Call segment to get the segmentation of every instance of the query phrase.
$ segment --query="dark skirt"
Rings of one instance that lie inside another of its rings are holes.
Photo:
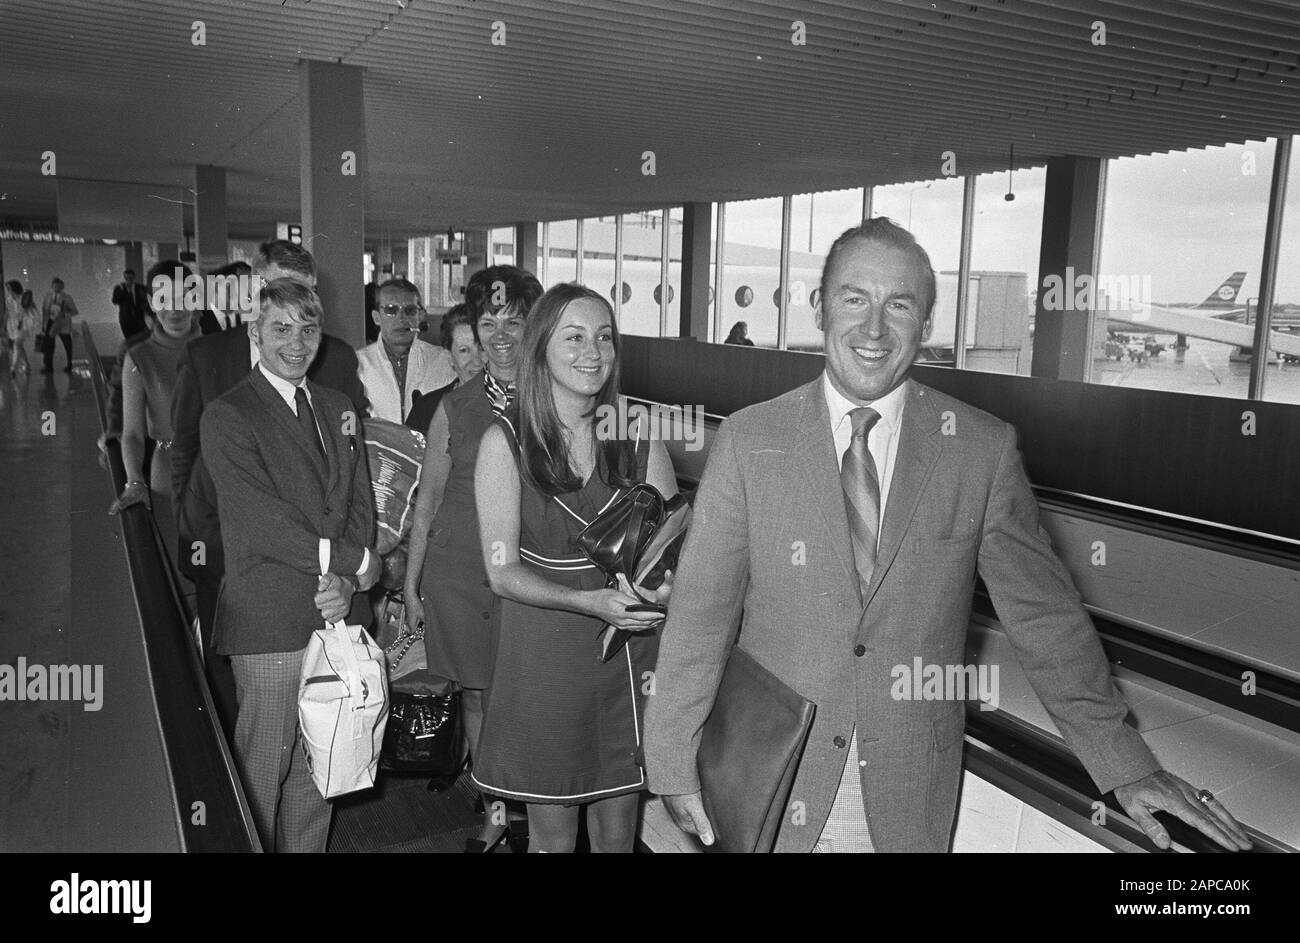
[[[578,804],[643,790],[647,784],[640,760],[644,705],[657,652],[656,633],[634,634],[625,649],[605,664],[598,659],[601,621],[575,613],[535,608],[507,600],[502,602],[500,645],[473,780],[484,792],[533,803]]]

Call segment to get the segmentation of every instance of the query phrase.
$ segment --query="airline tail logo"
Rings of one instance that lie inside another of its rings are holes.
[[[1246,272],[1235,272],[1225,281],[1198,306],[1204,308],[1220,308],[1234,305],[1245,278]]]

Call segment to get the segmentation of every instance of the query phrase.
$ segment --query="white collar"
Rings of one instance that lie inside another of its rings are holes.
[[[259,362],[255,367],[287,403],[293,403],[296,394],[296,390],[300,387],[306,391],[310,401],[310,392],[306,387],[306,382],[305,378],[297,384],[291,383],[275,375],[268,371],[262,370]]]
[[[887,427],[891,433],[898,428],[906,398],[906,380],[883,397],[867,404],[880,415],[880,423]],[[850,412],[861,405],[848,399],[839,392],[831,382],[828,372],[823,372],[823,389],[829,410],[832,429],[836,429]]]

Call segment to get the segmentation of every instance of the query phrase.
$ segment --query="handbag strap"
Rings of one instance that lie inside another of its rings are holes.
[[[620,549],[624,573],[631,577],[635,570],[636,557],[640,549],[639,536],[653,505],[657,503],[659,512],[651,523],[657,524],[662,512],[662,500],[658,495],[657,490],[647,485],[636,485],[631,494],[632,504],[627,523],[624,537]]]

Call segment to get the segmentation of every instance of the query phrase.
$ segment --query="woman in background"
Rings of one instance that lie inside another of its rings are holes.
[[[491,683],[501,606],[490,588],[480,553],[474,494],[474,475],[480,440],[495,416],[514,402],[519,349],[529,311],[543,291],[534,275],[514,266],[493,266],[474,274],[466,288],[467,303],[474,316],[474,333],[485,352],[486,370],[442,397],[426,432],[426,449],[416,500],[404,588],[407,625],[413,631],[423,621],[428,669],[461,684],[463,727],[471,763],[477,763],[484,704]],[[466,852],[489,851],[506,834],[504,826],[487,823],[478,839],[468,840]]]
[[[176,523],[171,497],[171,473],[170,449],[172,444],[171,405],[175,388],[177,366],[184,346],[202,333],[192,312],[181,309],[166,309],[154,313],[154,328],[148,339],[131,347],[125,355],[122,374],[123,418],[121,449],[127,482],[122,492],[110,508],[110,515],[140,502],[150,506],[167,548],[177,547]],[[147,438],[155,442],[148,484],[144,479],[143,470]]]
[[[480,372],[484,364],[482,348],[479,343],[475,330],[475,319],[467,304],[459,304],[450,309],[440,324],[440,339],[442,346],[451,353],[458,378],[458,384],[467,383],[471,377]]]
[[[20,369],[25,374],[30,372],[30,363],[26,351],[26,340],[39,322],[39,312],[30,291],[24,291],[21,283],[12,279],[5,284],[5,315],[4,334],[10,346],[10,361],[11,377],[16,376]]]
[[[755,346],[748,336],[747,322],[743,321],[738,321],[733,326],[724,342],[726,344],[746,346]]]
[[[606,585],[606,578],[575,545],[577,534],[637,482],[649,481],[667,498],[678,490],[665,445],[639,428],[597,438],[597,420],[617,411],[619,336],[609,304],[600,295],[575,283],[554,286],[539,300],[529,318],[520,355],[519,401],[482,436],[475,482],[483,558],[492,590],[502,598],[500,636],[492,689],[472,778],[483,791],[527,802],[532,851],[572,852],[582,805],[588,808],[587,822],[592,852],[631,852],[635,838],[640,794],[646,787],[645,771],[639,763],[645,676],[654,667],[658,638],[648,631],[663,618],[657,611],[631,611],[640,600]],[[625,647],[604,663],[599,659],[601,629],[607,623],[634,633]],[[669,583],[654,594],[656,602],[667,602]]]
[[[413,405],[404,422],[409,427],[423,433],[427,430],[443,395],[466,383],[483,369],[483,353],[476,336],[474,318],[467,304],[462,303],[451,308],[443,317],[439,326],[440,344],[452,354],[457,379],[443,388],[423,394],[415,391]]]

